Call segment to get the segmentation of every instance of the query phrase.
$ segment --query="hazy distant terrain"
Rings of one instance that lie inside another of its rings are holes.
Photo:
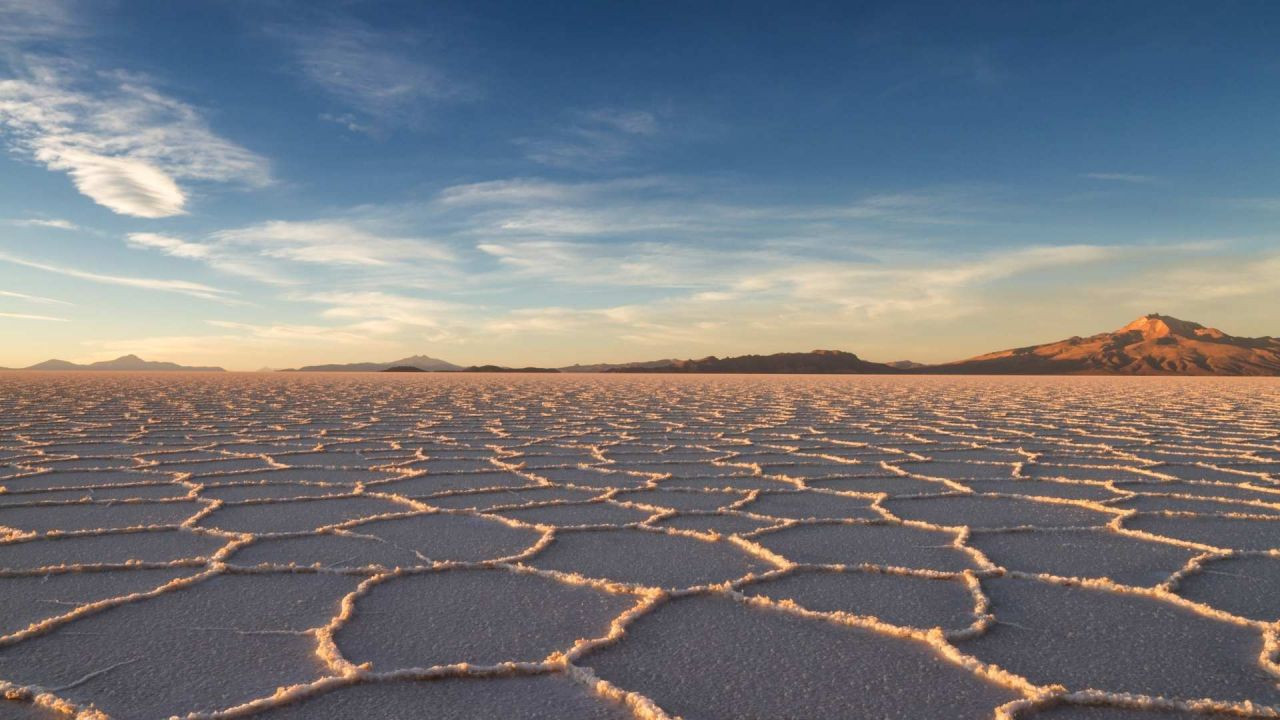
[[[578,375],[42,374],[0,373],[0,716],[27,718],[243,717],[317,719],[446,717],[451,718],[1034,718],[1095,720],[1273,716],[1280,708],[1276,657],[1280,596],[1280,385],[1269,379],[658,376]]]

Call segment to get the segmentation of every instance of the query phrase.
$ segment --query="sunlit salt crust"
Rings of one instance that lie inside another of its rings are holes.
[[[1280,384],[1273,380],[828,377],[118,375],[6,374],[0,382],[0,718],[419,718],[587,718],[1033,718],[1115,720],[1208,717],[1280,717]]]

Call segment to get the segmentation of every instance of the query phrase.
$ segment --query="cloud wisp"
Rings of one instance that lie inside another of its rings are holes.
[[[237,303],[232,292],[203,284],[184,280],[160,279],[113,275],[86,271],[58,265],[25,259],[6,253],[0,252],[0,261],[12,264],[96,283],[182,294],[198,298],[228,303]]]
[[[0,312],[0,318],[11,319],[36,321],[57,322],[69,322],[69,319],[65,318],[42,315],[34,314],[14,313],[6,312]]]
[[[625,159],[637,150],[645,140],[659,134],[660,126],[657,116],[647,111],[606,108],[578,114],[568,126],[548,137],[524,137],[515,139],[516,145],[523,149],[528,160],[551,167],[575,169],[598,169]]]
[[[40,304],[73,305],[73,303],[67,301],[46,297],[11,291],[0,290],[0,297],[16,299],[28,302]]]
[[[379,30],[351,17],[331,15],[309,25],[276,26],[270,33],[288,47],[294,58],[298,72],[306,81],[346,108],[346,112],[324,113],[321,118],[341,125],[354,132],[376,134],[384,126],[411,126],[417,124],[432,105],[465,100],[475,94],[473,89],[422,57],[426,52],[424,39],[411,33]]]

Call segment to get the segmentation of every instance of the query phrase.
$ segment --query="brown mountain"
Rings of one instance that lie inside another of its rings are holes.
[[[1085,374],[1108,375],[1280,375],[1280,339],[1271,337],[1253,338],[1234,337],[1216,329],[1158,314],[1149,314],[1115,331],[1083,338],[1075,337],[1057,342],[994,352],[961,361],[931,366],[914,372],[972,374]]]
[[[694,360],[673,361],[662,365],[619,367],[604,371],[618,373],[733,373],[756,374],[879,374],[896,373],[902,371],[885,364],[866,361],[851,353],[832,350],[815,350],[807,353],[781,353],[769,355],[749,355],[725,358],[710,357]]]

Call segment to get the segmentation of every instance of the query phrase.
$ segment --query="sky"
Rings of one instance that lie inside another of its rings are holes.
[[[83,363],[133,353],[149,359],[247,369],[431,355],[461,364],[556,365],[831,348],[874,360],[947,361],[1004,348],[1111,330],[1144,313],[1161,312],[1247,336],[1280,335],[1280,8],[1275,2],[554,2],[308,2],[212,0],[0,0],[0,366],[19,367],[54,357]]]

